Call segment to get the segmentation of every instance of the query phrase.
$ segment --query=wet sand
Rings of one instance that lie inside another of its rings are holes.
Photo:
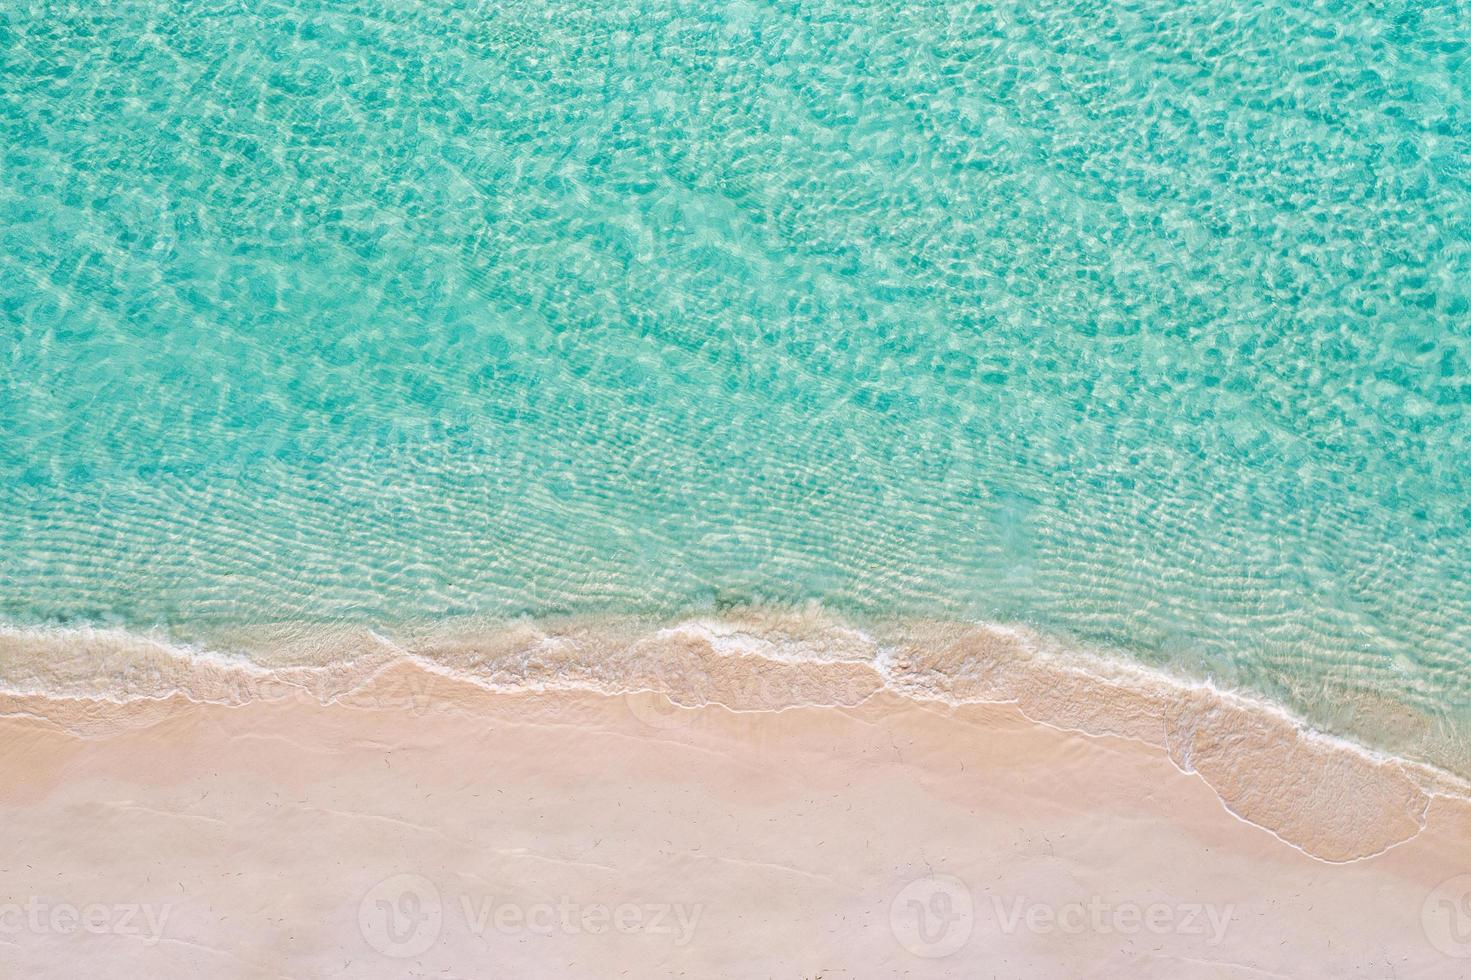
[[[1398,844],[1355,841],[1355,821],[1322,821],[1323,800],[1305,809],[1318,851],[1378,850],[1373,857],[1332,862],[1232,813],[1202,775],[1183,771],[1163,748],[1136,739],[1065,731],[1029,720],[1015,705],[939,705],[879,692],[857,706],[738,712],[719,705],[684,710],[653,694],[499,693],[401,665],[329,705],[304,695],[225,706],[175,698],[142,702],[62,701],[6,696],[0,721],[0,813],[7,839],[0,865],[0,976],[11,977],[984,977],[1471,977],[1471,854],[1471,803],[1432,794]]]

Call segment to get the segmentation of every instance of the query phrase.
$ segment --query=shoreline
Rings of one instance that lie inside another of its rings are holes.
[[[0,810],[15,842],[0,903],[0,938],[15,976],[98,967],[120,976],[354,976],[617,975],[893,977],[1053,976],[1202,977],[1349,975],[1378,963],[1402,976],[1453,977],[1471,954],[1437,914],[1471,879],[1453,857],[1471,853],[1471,800],[1434,796],[1415,835],[1371,857],[1330,864],[1225,811],[1209,784],[1181,770],[1165,752],[1126,737],[1066,732],[1030,721],[1015,705],[923,703],[883,690],[855,706],[756,711],[677,707],[663,698],[567,691],[499,693],[398,663],[328,704],[306,695],[225,705],[171,698],[106,706],[70,701],[71,717],[0,717]]]
[[[680,726],[683,708],[705,706],[739,712],[777,712],[797,708],[854,709],[882,695],[953,709],[969,705],[1009,705],[1032,724],[1086,737],[1123,737],[1162,753],[1181,774],[1199,776],[1230,814],[1319,860],[1335,863],[1361,861],[1410,841],[1424,829],[1425,814],[1435,798],[1471,799],[1471,783],[1455,772],[1317,730],[1279,704],[1176,677],[1149,666],[1067,647],[1020,627],[920,621],[874,634],[809,610],[758,610],[658,624],[636,619],[590,619],[493,627],[451,622],[397,640],[363,629],[325,631],[286,626],[253,634],[251,655],[223,654],[120,630],[0,627],[0,716],[39,717],[87,737],[134,726],[176,695],[196,703],[232,705],[289,700],[320,704],[353,703],[385,677],[401,671],[424,702],[438,685],[466,683],[493,694],[587,693],[623,698],[654,725]]]

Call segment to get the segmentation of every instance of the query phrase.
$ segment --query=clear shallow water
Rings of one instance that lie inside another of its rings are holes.
[[[1466,5],[1017,4],[538,3],[19,4],[0,10],[0,618],[15,623],[109,623],[189,635],[259,622],[365,623],[627,612],[667,615],[748,603],[816,601],[853,617],[939,616],[1025,622],[1280,698],[1315,718],[1348,725],[1364,698],[1407,704],[1465,733],[1471,713],[1471,16]]]

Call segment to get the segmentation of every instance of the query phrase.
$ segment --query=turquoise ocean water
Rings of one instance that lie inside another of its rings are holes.
[[[0,618],[13,625],[106,624],[186,636],[265,623],[363,624],[625,613],[667,617],[748,604],[818,602],[841,616],[1014,621],[1279,699],[1332,726],[1362,697],[1411,706],[1463,741],[1471,723],[1471,14],[1467,3],[1124,3],[636,2],[20,0],[0,10]]]

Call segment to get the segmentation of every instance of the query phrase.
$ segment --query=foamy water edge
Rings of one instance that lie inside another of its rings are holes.
[[[0,715],[41,717],[88,738],[147,721],[151,709],[176,700],[229,705],[290,698],[327,705],[422,708],[459,683],[500,694],[586,692],[626,698],[631,710],[655,728],[680,728],[706,707],[735,711],[775,711],[804,707],[855,708],[882,694],[952,710],[975,704],[1010,704],[1033,723],[1090,737],[1116,737],[1156,746],[1183,772],[1201,777],[1232,814],[1320,860],[1338,863],[1373,857],[1416,836],[1435,797],[1471,799],[1471,783],[1450,768],[1393,754],[1316,728],[1277,703],[1074,646],[1015,625],[919,621],[859,628],[821,610],[750,610],[657,623],[628,617],[500,624],[442,623],[392,636],[369,629],[283,625],[233,634],[207,644],[181,643],[164,635],[112,628],[0,626]]]

